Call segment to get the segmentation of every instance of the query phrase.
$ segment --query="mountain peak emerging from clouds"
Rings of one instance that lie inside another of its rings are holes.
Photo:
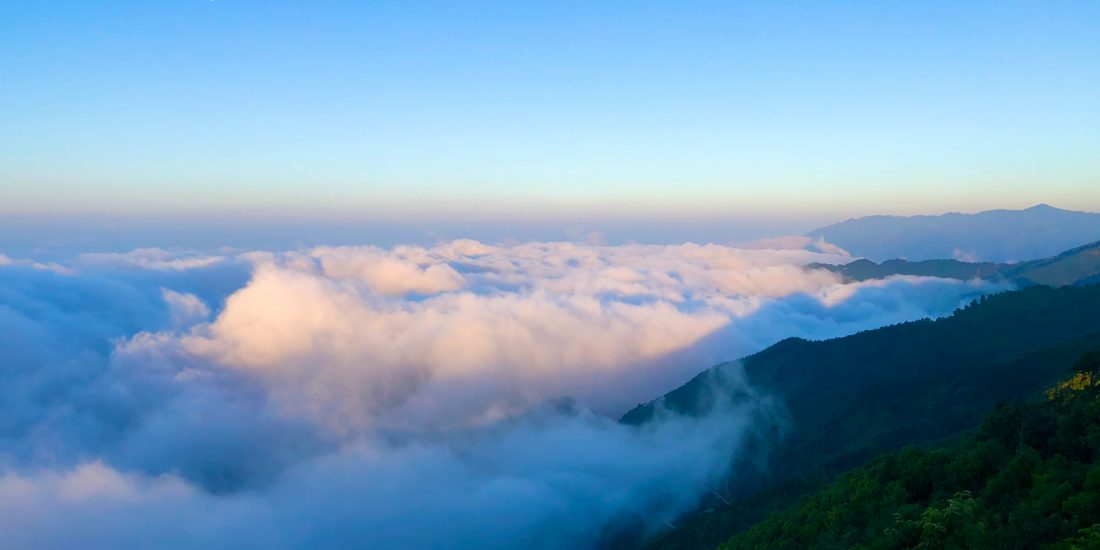
[[[992,210],[971,214],[953,212],[940,215],[898,216],[871,216],[851,219],[811,231],[808,236],[822,238],[856,255],[879,261],[897,258],[916,260],[952,258],[968,261],[1012,262],[1052,256],[1064,250],[1100,239],[1100,214],[1060,209],[1044,203],[1021,210]]]

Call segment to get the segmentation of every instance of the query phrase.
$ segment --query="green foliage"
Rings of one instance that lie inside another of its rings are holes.
[[[807,269],[823,269],[839,274],[847,281],[862,281],[900,275],[928,276],[966,280],[977,278],[1011,281],[1022,286],[1033,285],[1058,286],[1081,285],[1095,282],[1100,273],[1100,242],[1094,242],[1062,253],[1053,257],[1010,264],[1000,264],[988,262],[972,263],[949,259],[910,261],[896,259],[877,263],[863,258],[843,265],[836,265],[815,263],[807,265]]]
[[[976,278],[996,278],[1001,270],[1006,269],[1008,265],[988,262],[972,263],[949,259],[925,260],[921,261],[889,260],[878,263],[863,258],[846,264],[838,265],[815,263],[807,265],[806,269],[824,269],[841,275],[844,280],[849,282],[884,278],[895,275],[925,276],[968,280]]]
[[[845,474],[824,488],[729,540],[722,549],[819,548],[899,549],[1100,548],[1100,386],[1090,385],[1072,389],[1065,387],[1048,398],[1002,406],[990,415],[976,434],[947,449],[931,450],[909,448],[879,458]],[[1097,355],[1090,355],[1077,365],[1090,367]]]
[[[747,380],[757,388],[786,405],[787,421],[783,435],[755,443],[768,452],[745,452],[748,457],[768,456],[765,468],[738,462],[728,484],[717,489],[732,505],[715,498],[703,502],[698,513],[677,521],[677,527],[648,542],[651,548],[671,549],[713,547],[773,512],[794,505],[800,496],[818,489],[841,472],[908,445],[941,445],[974,429],[1001,403],[1034,397],[1066,377],[1082,353],[1095,348],[1100,337],[1100,286],[1056,288],[1037,287],[985,297],[943,319],[911,322],[826,341],[786,340],[742,361]],[[715,377],[705,373],[659,400],[663,407],[686,414],[707,413],[707,392]],[[960,479],[983,479],[992,463],[993,448],[983,448],[984,454],[969,455],[944,466]],[[1031,417],[1024,425],[1010,416],[1024,411],[1010,407],[994,421],[1008,422],[1005,433],[1029,443],[1050,427]],[[628,423],[643,423],[652,417],[656,402],[635,408],[622,419]],[[1083,442],[1062,451],[1075,457],[1087,451]],[[1078,363],[1078,369],[1100,369],[1088,362]],[[892,519],[876,527],[880,531],[894,526]],[[1054,427],[1072,431],[1080,427],[1065,424]],[[973,480],[962,489],[978,490]],[[714,369],[735,369],[731,363]]]
[[[1054,257],[1009,265],[1000,271],[999,275],[1022,284],[1034,284],[1051,286],[1080,285],[1092,280],[1100,273],[1100,243],[1092,243],[1062,253]]]

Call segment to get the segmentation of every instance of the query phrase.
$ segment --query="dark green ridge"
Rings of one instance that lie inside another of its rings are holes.
[[[807,265],[805,269],[821,269],[838,273],[848,282],[883,278],[895,275],[929,276],[965,280],[978,278],[1011,282],[1020,286],[1040,285],[1053,286],[1064,286],[1090,284],[1100,280],[1100,242],[1094,242],[1064,252],[1056,256],[1012,264],[998,264],[989,262],[971,263],[950,259],[911,261],[896,259],[877,263],[867,259],[861,259],[842,265],[836,265],[815,263]]]
[[[849,471],[830,484],[727,541],[723,550],[758,549],[846,548],[865,549],[940,548],[979,549],[1030,548],[1073,549],[1100,548],[1100,351],[1082,356],[1072,377],[1041,397],[1000,407],[986,418],[979,432],[950,447],[929,450],[910,448],[876,459],[868,465]]]
[[[1079,355],[1100,343],[1100,286],[1052,288],[1037,286],[986,297],[946,318],[910,322],[825,341],[788,339],[741,361],[748,383],[786,404],[789,432],[779,441],[756,442],[771,447],[766,469],[746,472],[742,463],[721,493],[734,503],[731,507],[717,498],[705,500],[699,512],[681,520],[676,528],[651,542],[654,548],[686,548],[713,547],[809,490],[819,486],[837,473],[904,446],[942,441],[971,429],[999,403],[1029,397],[1061,379]],[[707,413],[715,373],[707,371],[653,402],[638,406],[622,417],[623,423],[640,424],[652,419],[657,405],[682,414],[695,415]],[[736,363],[726,363],[710,370],[736,369]]]

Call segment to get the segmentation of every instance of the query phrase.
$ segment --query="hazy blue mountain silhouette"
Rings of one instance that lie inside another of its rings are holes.
[[[915,260],[954,258],[971,261],[1012,262],[1052,256],[1064,250],[1100,239],[1100,213],[1070,211],[1042,204],[1022,210],[993,210],[972,214],[953,213],[904,217],[879,215],[851,219],[814,230],[808,236],[821,237],[855,255],[878,261],[900,258]]]

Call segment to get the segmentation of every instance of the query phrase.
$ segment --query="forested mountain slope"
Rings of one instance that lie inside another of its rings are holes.
[[[729,540],[722,549],[770,549],[839,548],[880,549],[926,548],[993,549],[1016,548],[1100,548],[1100,351],[1082,356],[1075,375],[1040,398],[1003,406],[987,417],[978,433],[956,445],[934,450],[911,448],[876,459],[866,466],[850,471],[818,492]]]
[[[653,543],[655,547],[680,548],[714,546],[759,518],[759,514],[780,505],[841,471],[907,445],[926,443],[957,435],[977,425],[998,403],[1028,397],[1062,378],[1078,356],[1100,343],[1100,286],[1052,288],[1037,286],[987,297],[943,319],[910,322],[827,341],[785,340],[740,362],[749,384],[785,403],[788,415],[787,434],[756,444],[769,450],[766,468],[756,474],[731,476],[730,485],[724,489],[734,502],[732,507],[719,500],[703,504],[712,511],[685,519],[679,527]],[[657,406],[693,416],[707,412],[713,382],[722,372],[738,369],[737,363],[726,363],[712,368],[656,401],[638,406],[623,417],[624,422],[637,424],[650,420]]]
[[[883,278],[894,275],[929,276],[967,280],[977,278],[1008,281],[1021,286],[1040,285],[1059,286],[1091,284],[1100,278],[1100,242],[1094,242],[1061,253],[1056,256],[1010,264],[998,264],[989,262],[971,263],[951,259],[912,261],[894,259],[878,263],[865,259],[860,259],[844,265],[810,264],[806,269],[824,269],[840,274],[848,281],[860,281]]]

